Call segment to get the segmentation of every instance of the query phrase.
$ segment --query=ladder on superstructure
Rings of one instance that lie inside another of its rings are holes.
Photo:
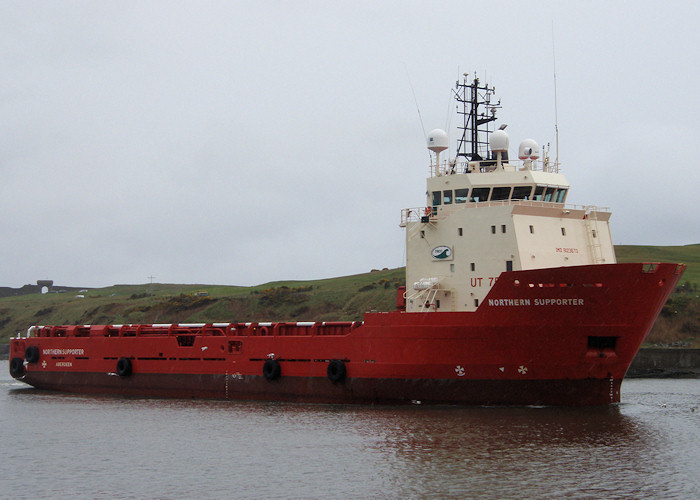
[[[585,224],[585,229],[589,251],[594,264],[599,264],[603,262],[600,240],[600,234],[597,215],[598,211],[598,207],[594,206],[587,206],[585,212],[584,218]]]
[[[436,228],[436,225],[434,221],[435,217],[431,214],[428,222],[421,222],[420,224],[416,224],[414,228],[408,234],[408,240],[412,239],[421,231],[426,227]]]

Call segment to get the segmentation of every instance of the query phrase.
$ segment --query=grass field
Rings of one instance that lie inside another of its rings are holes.
[[[276,282],[251,287],[165,284],[119,285],[89,290],[79,294],[73,292],[41,294],[37,293],[0,298],[0,342],[34,324],[105,324],[195,322],[296,321],[360,320],[364,312],[371,310],[391,310],[395,308],[396,288],[404,283],[404,269],[400,268],[324,280]]]
[[[700,244],[691,244],[693,245],[675,246],[641,246],[621,245],[615,246],[616,256],[619,262],[677,262],[686,264],[688,267],[681,281],[700,286]]]

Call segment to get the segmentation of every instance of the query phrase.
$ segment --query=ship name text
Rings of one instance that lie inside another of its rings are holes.
[[[503,307],[508,306],[530,306],[534,304],[536,306],[584,306],[584,299],[580,298],[543,298],[545,299],[538,298],[533,300],[529,299],[519,299],[488,299],[488,305],[491,306]]]
[[[80,356],[84,355],[84,349],[74,348],[63,349],[53,348],[47,348],[43,350],[43,355],[71,355]]]

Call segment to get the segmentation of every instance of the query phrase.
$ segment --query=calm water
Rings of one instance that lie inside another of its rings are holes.
[[[337,406],[236,402],[131,399],[74,396],[37,391],[10,379],[7,360],[0,362],[0,438],[3,450],[0,462],[0,496],[24,498],[254,498],[397,497],[524,498],[700,498],[700,380],[630,380],[623,383],[622,405],[608,408],[460,408]]]

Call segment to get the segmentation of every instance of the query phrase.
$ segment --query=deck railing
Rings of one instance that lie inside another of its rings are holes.
[[[445,205],[439,205],[437,211],[432,207],[418,207],[402,209],[400,227],[405,227],[408,222],[425,222],[424,218],[427,217],[427,222],[432,222],[444,219],[450,215],[460,210],[467,209],[476,209],[497,206],[512,205],[547,208],[558,208],[565,212],[577,210],[587,213],[596,212],[610,212],[610,207],[599,207],[591,205],[566,204],[550,202],[526,200],[501,200],[495,201],[456,203]]]
[[[363,324],[363,321],[341,321],[337,322],[275,322],[233,323],[159,324],[94,325],[81,325],[33,326],[28,329],[26,337],[138,337],[161,336],[186,337],[207,336],[287,336],[291,335],[314,336],[333,336],[346,335]]]
[[[493,172],[501,168],[506,171],[519,171],[528,170],[555,173],[559,173],[560,164],[553,163],[548,158],[535,160],[522,160],[518,159],[502,161],[499,168],[497,160],[492,159],[477,161],[451,161],[446,160],[442,161],[439,164],[431,163],[430,168],[430,176],[447,176],[456,174],[477,173],[486,173]]]

